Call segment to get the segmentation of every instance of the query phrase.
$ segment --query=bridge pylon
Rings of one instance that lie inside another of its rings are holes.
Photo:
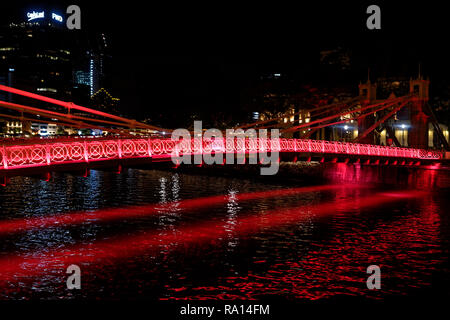
[[[430,116],[425,111],[425,105],[429,98],[429,85],[430,81],[428,79],[424,80],[420,74],[417,79],[410,79],[410,94],[415,96],[409,107],[410,111],[410,115],[411,127],[408,136],[408,145],[414,148],[421,148],[425,149],[428,148],[428,135]]]
[[[362,107],[371,104],[375,102],[377,97],[376,96],[377,87],[376,83],[371,83],[369,78],[365,84],[359,84],[359,92],[360,102]],[[375,116],[368,116],[363,118],[358,119],[358,133],[360,134],[364,132],[369,128],[375,123]],[[374,132],[372,131],[359,141],[360,143],[367,144],[375,144],[375,139]]]

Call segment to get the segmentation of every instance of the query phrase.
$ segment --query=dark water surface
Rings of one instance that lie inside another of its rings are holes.
[[[315,300],[338,296],[360,296],[372,299],[410,295],[443,294],[450,283],[450,222],[448,189],[428,189],[418,192],[412,182],[397,186],[377,184],[340,184],[336,187],[322,185],[312,189],[287,190],[306,186],[252,179],[204,176],[164,171],[128,169],[121,174],[93,170],[88,178],[59,173],[48,182],[22,177],[12,178],[9,186],[0,189],[0,299],[245,299],[275,298],[291,300],[300,299]],[[41,219],[52,215],[73,214],[77,211],[88,211],[93,215],[79,223],[60,225],[43,225]],[[380,265],[382,273],[382,290],[368,290],[366,286],[366,268],[371,264]],[[66,268],[73,262],[81,267],[82,290],[66,289]],[[26,224],[37,220],[37,227],[5,232],[10,221]],[[111,208],[124,208],[116,219],[103,221],[95,211],[102,208],[102,218],[118,213]],[[128,216],[128,206],[144,206],[140,216]],[[187,199],[201,199],[188,205],[183,204]],[[267,191],[264,197],[253,197],[260,191]]]

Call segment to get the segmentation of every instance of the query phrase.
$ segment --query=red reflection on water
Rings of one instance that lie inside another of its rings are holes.
[[[186,300],[235,299],[256,300],[262,297],[275,296],[279,298],[287,297],[299,299],[318,300],[336,295],[357,296],[367,296],[374,299],[382,299],[389,295],[409,295],[412,288],[432,287],[433,276],[432,271],[442,267],[442,261],[448,260],[444,250],[440,245],[440,209],[430,197],[424,197],[420,204],[420,213],[404,216],[394,220],[377,220],[376,224],[369,227],[365,223],[353,225],[349,228],[344,226],[327,241],[315,243],[299,254],[298,260],[286,261],[282,256],[278,261],[260,269],[250,268],[246,276],[227,276],[220,279],[221,286],[168,288],[172,296],[163,300]],[[367,290],[366,285],[367,274],[366,267],[372,264],[380,266],[382,273],[382,290]],[[252,264],[264,264],[266,261],[256,260]],[[401,197],[405,193],[399,193],[395,197]]]
[[[198,209],[226,203],[228,200],[228,195],[221,195],[209,197],[185,200],[163,204],[155,204],[120,208],[104,209],[93,212],[78,212],[42,217],[37,217],[22,219],[15,219],[7,221],[0,221],[0,235],[33,229],[42,228],[47,228],[53,226],[59,226],[74,225],[89,221],[102,222],[123,219],[137,218],[159,214],[163,209],[172,207],[175,205],[180,209]],[[241,201],[245,201],[266,198],[284,197],[302,193],[324,191],[345,188],[350,185],[325,185],[321,186],[315,186],[294,188],[238,194],[236,196],[236,200]],[[361,185],[351,185],[354,188],[361,188]]]
[[[395,166],[396,162],[393,162],[391,166],[362,166],[357,163],[351,165],[343,163],[328,163],[324,169],[324,176],[335,183],[364,183],[362,184],[381,183],[399,186],[407,186],[407,188],[411,188],[425,190],[446,188],[450,188],[450,182],[448,172],[438,162],[432,165],[419,168],[414,167],[410,168]],[[388,159],[385,164],[388,164]]]
[[[102,262],[136,256],[152,250],[161,250],[161,247],[177,244],[187,245],[192,243],[221,241],[220,239],[227,235],[227,231],[223,227],[223,222],[211,221],[183,227],[164,234],[159,231],[153,231],[135,236],[124,236],[83,245],[79,245],[66,249],[48,251],[37,256],[8,256],[0,259],[0,281],[16,281],[21,278],[39,275],[55,269],[62,270],[71,264],[83,265],[84,269],[98,265],[101,267]],[[234,231],[235,235],[243,235],[257,232],[264,228],[273,228],[294,223],[307,218],[312,214],[320,216],[327,215],[333,215],[337,209],[342,210],[360,209],[379,206],[387,203],[404,199],[422,197],[428,193],[415,191],[408,191],[395,194],[381,193],[361,198],[356,201],[344,199],[317,205],[311,205],[272,211],[259,215],[254,215],[237,219]]]

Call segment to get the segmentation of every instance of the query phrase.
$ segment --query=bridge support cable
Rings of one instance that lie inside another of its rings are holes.
[[[72,119],[83,120],[102,123],[119,126],[126,127],[126,125],[122,123],[105,120],[90,118],[81,116],[73,115],[67,115],[65,114],[38,108],[21,105],[3,101],[0,100],[0,106],[6,108],[18,111],[23,112],[46,116],[50,115],[54,118],[59,117],[64,120],[69,122],[80,123]]]
[[[317,117],[328,114],[333,114],[342,110],[347,110],[360,103],[359,98],[355,98],[356,101],[335,107],[332,107],[330,108],[314,114],[315,115],[310,115],[313,117]],[[333,112],[335,113],[330,113]]]
[[[114,129],[95,126],[86,123],[80,122],[71,122],[71,123],[60,121],[58,118],[57,124],[65,127],[69,127],[77,129],[96,129],[104,131],[106,131],[123,135],[125,132],[126,134],[125,129]],[[36,122],[37,121],[44,121],[41,119],[29,118],[27,117],[10,115],[6,114],[0,114],[0,117],[4,118],[17,120],[24,121]],[[44,118],[52,119],[51,117],[44,116],[46,117]],[[48,120],[49,122],[53,122],[52,120]],[[54,116],[53,119],[56,119]]]
[[[282,132],[287,132],[296,131],[302,128],[309,127],[315,124],[319,124],[325,122],[330,121],[339,117],[348,115],[359,112],[366,111],[366,113],[352,119],[357,119],[387,108],[406,99],[403,96],[402,98],[398,98],[391,100],[386,100],[381,103],[360,107],[357,109],[342,112],[320,119],[315,120],[308,123],[306,123],[283,130]],[[346,122],[351,118],[339,121],[327,124],[327,126]],[[369,110],[378,106],[380,107],[375,110]]]
[[[391,126],[388,126],[384,124],[383,128],[386,129],[387,132],[389,136],[393,141],[397,147],[401,147],[401,145],[396,136],[395,137],[395,133]]]
[[[337,118],[342,114],[332,115],[332,116],[317,120],[297,126],[297,131],[299,131],[303,128],[308,127],[309,130],[302,136],[303,139],[307,139],[315,132],[319,129],[330,126],[345,123],[351,120],[356,120],[361,119],[373,114],[373,113],[381,111],[394,105],[399,102],[398,101],[400,98],[393,100],[387,100],[383,103],[380,103],[372,105],[361,114],[355,117],[349,118],[333,122],[330,121]],[[259,128],[260,129],[264,129],[273,127],[281,125],[279,124],[275,124],[271,125],[267,125]],[[361,112],[361,108],[354,110],[350,111],[349,114],[354,113]],[[292,127],[281,131],[282,133],[292,131]],[[311,127],[311,124],[318,124],[322,122],[326,123],[318,126]],[[369,110],[372,108],[376,108],[375,110]],[[375,107],[380,106],[377,108]]]
[[[350,120],[355,120],[358,118],[349,118],[341,121],[335,122],[330,123],[330,117],[327,117],[328,120],[320,119],[321,121],[328,122],[328,124],[323,125],[318,128],[320,128],[342,123],[348,122]],[[394,102],[387,105],[385,105],[375,110],[370,111],[366,114],[361,117],[364,117],[374,113],[384,109],[395,104]],[[258,127],[258,129],[264,129],[271,128],[276,126],[280,127],[280,125],[284,125],[285,124],[275,123],[275,124],[263,126],[264,127]],[[310,124],[314,122],[309,122],[297,127],[302,127],[298,129],[300,129],[304,127],[310,127]],[[287,129],[283,129],[282,132],[291,131],[292,126]],[[352,111],[349,113],[355,112],[355,113],[360,111],[359,108],[358,110]],[[333,116],[334,118],[333,119],[338,117],[340,115],[335,115]],[[371,106],[375,108],[376,105]],[[313,127],[315,128],[313,129],[317,128],[319,127]],[[313,130],[312,127],[311,130]],[[276,119],[271,119],[274,120]]]
[[[281,126],[288,127],[288,125],[286,125],[283,123],[274,123],[274,124],[258,127],[258,129],[266,129],[276,127],[280,128]],[[323,111],[318,114],[311,114],[310,117],[316,117],[323,114],[330,113],[331,111],[335,111],[341,109],[341,110],[344,108],[339,108],[333,107],[328,110],[325,110]],[[273,121],[282,119],[284,117],[272,119],[269,121]],[[356,104],[354,103],[345,107],[349,108],[352,106]],[[306,122],[305,125],[307,127],[309,126]],[[288,129],[283,129],[282,132],[286,132],[284,131]],[[293,116],[291,113],[289,116]],[[310,111],[309,111],[307,112],[312,112]]]
[[[3,118],[18,120],[24,121],[28,121],[33,122],[31,121],[36,121],[38,120],[34,118],[30,118],[22,116],[17,116],[5,114],[0,114],[0,117]],[[60,125],[68,127],[80,128],[89,128],[88,125],[89,124],[82,125],[81,123],[79,124],[73,123],[69,123],[58,121],[57,123]]]
[[[391,117],[398,111],[402,108],[409,102],[411,101],[407,100],[406,100],[402,102],[396,107],[371,126],[365,131],[353,140],[353,142],[357,142],[364,138],[365,137],[381,124],[383,123]]]
[[[339,124],[346,123],[350,120],[354,120],[356,121],[360,119],[364,118],[368,116],[373,115],[373,113],[378,112],[390,107],[396,103],[391,103],[386,105],[385,105],[374,110],[367,111],[363,114],[361,114],[355,117],[349,118],[342,120],[331,122],[327,121],[327,123],[311,128],[309,128],[310,130],[305,133],[302,137],[303,139],[307,139],[308,138],[314,133],[318,130],[322,128],[331,126]]]
[[[37,108],[12,103],[3,101],[0,101],[0,107],[2,107],[13,110],[22,112],[23,113],[28,113],[36,115],[43,116],[47,118],[60,120],[70,124],[70,126],[82,128],[90,128],[97,129],[105,131],[118,132],[123,130],[111,129],[91,124],[80,121],[77,121],[73,119],[84,118],[91,121],[95,122],[96,119],[92,119],[88,118],[75,116],[67,117],[67,115],[53,111],[45,110]],[[31,121],[38,121],[35,119],[31,119]]]
[[[234,127],[234,129],[240,129],[253,128],[259,125],[266,124],[272,122],[278,121],[286,117],[298,116],[299,115],[305,111],[300,111],[293,114],[291,114],[283,113],[282,115],[272,119],[264,120],[259,121],[242,125]],[[326,105],[316,107],[312,109],[306,110],[306,111],[311,113],[317,111],[325,109],[335,108],[346,104],[352,104],[356,103],[359,99],[360,98],[353,98],[342,102]],[[326,113],[330,110],[325,110]]]
[[[432,121],[432,124],[439,138],[439,139],[444,147],[445,150],[450,151],[449,144],[446,139],[442,131],[431,107],[429,104],[430,103],[425,103],[425,106],[429,113]]]
[[[65,108],[69,111],[68,117],[73,117],[75,116],[70,114],[70,110],[76,110],[84,112],[98,116],[115,120],[123,126],[133,128],[138,127],[158,131],[166,131],[171,132],[171,130],[158,127],[138,122],[136,120],[132,120],[107,113],[93,109],[80,106],[73,103],[59,100],[43,96],[25,91],[17,89],[2,85],[0,85],[0,90],[26,97],[37,100],[61,106]],[[90,121],[94,121],[98,119],[93,119]]]

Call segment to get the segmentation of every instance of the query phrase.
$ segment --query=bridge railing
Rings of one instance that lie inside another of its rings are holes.
[[[78,141],[60,141],[56,140],[52,143],[25,144],[17,145],[4,145],[0,147],[0,170],[4,169],[51,165],[53,164],[85,162],[116,159],[149,158],[169,158],[173,155],[219,152],[230,153],[288,152],[319,154],[327,154],[401,158],[412,159],[442,159],[442,153],[437,151],[429,151],[421,149],[391,147],[330,141],[294,139],[233,138],[215,139],[196,139],[176,141],[169,139],[104,139],[98,140],[94,139]]]

